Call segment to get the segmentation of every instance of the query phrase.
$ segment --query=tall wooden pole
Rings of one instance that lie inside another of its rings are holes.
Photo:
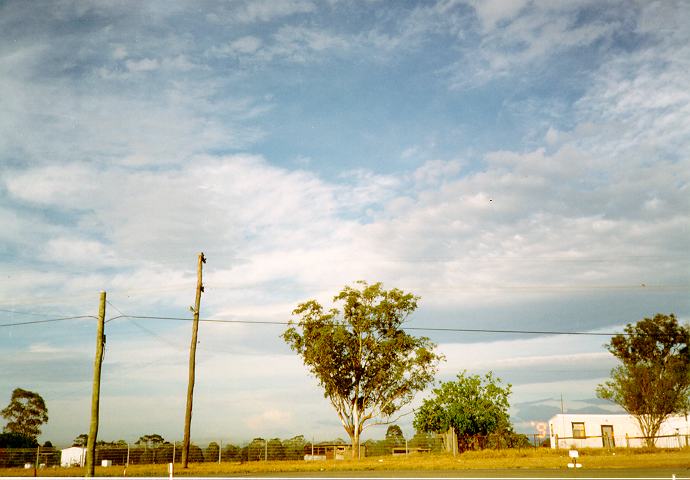
[[[189,373],[187,395],[185,419],[185,424],[182,455],[182,468],[188,468],[190,444],[190,435],[193,399],[193,392],[195,380],[195,362],[198,328],[200,306],[201,294],[204,290],[202,279],[202,272],[203,264],[206,260],[202,251],[198,257],[197,282],[195,305],[193,309],[193,316],[192,337],[190,346],[189,367]]]
[[[94,363],[92,394],[91,416],[90,427],[87,444],[86,467],[86,477],[93,477],[95,473],[95,462],[96,442],[98,429],[99,419],[100,384],[101,380],[101,370],[105,345],[104,324],[106,304],[106,292],[100,292],[100,298],[96,342],[96,351]]]

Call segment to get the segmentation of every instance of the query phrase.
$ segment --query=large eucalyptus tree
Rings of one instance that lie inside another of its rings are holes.
[[[297,306],[292,315],[296,317],[282,336],[288,345],[301,356],[305,364],[324,389],[324,395],[334,407],[353,445],[353,458],[359,458],[359,441],[361,433],[366,427],[379,423],[387,423],[400,408],[411,401],[415,393],[423,389],[432,382],[441,357],[434,352],[435,344],[425,337],[416,337],[404,332],[403,323],[417,307],[418,297],[398,289],[384,290],[381,283],[369,284],[360,280],[355,288],[347,286],[332,299],[341,306],[326,310],[314,299]]]

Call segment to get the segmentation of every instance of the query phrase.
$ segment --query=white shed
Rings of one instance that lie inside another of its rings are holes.
[[[578,448],[589,447],[593,448],[612,447],[645,447],[645,441],[637,421],[633,416],[626,414],[558,414],[549,420],[549,426],[550,444],[552,448],[569,448],[574,445]],[[656,446],[668,448],[680,448],[688,445],[690,434],[690,424],[687,416],[675,416],[667,419],[662,425],[657,435]]]
[[[64,467],[78,466],[82,467],[85,465],[86,451],[86,447],[70,447],[61,450],[61,466]]]

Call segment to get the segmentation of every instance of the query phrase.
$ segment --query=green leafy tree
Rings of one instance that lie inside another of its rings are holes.
[[[403,322],[417,307],[418,297],[398,289],[384,290],[381,283],[370,285],[360,280],[357,288],[346,287],[332,300],[343,305],[340,309],[334,307],[326,311],[315,299],[301,304],[292,312],[299,320],[292,321],[282,336],[288,345],[301,356],[303,361],[324,389],[324,395],[334,407],[353,446],[353,458],[359,458],[359,441],[361,433],[366,427],[389,418],[403,406],[411,401],[415,393],[423,389],[432,382],[441,357],[434,352],[435,345],[428,338],[411,336],[402,329]]]
[[[479,436],[486,436],[493,433],[511,431],[508,410],[511,385],[502,386],[500,379],[493,376],[492,372],[487,373],[483,379],[478,375],[467,375],[465,371],[457,375],[457,381],[442,382],[440,386],[433,390],[433,397],[425,400],[417,412],[413,424],[417,430],[441,433],[446,432],[452,427],[457,435],[459,450],[465,450]]]
[[[222,453],[222,461],[241,461],[241,449],[235,445],[229,444],[224,446]]]
[[[268,460],[285,460],[286,456],[286,450],[281,440],[277,438],[274,438],[268,441],[267,450]]]
[[[254,438],[247,447],[247,461],[257,461],[266,460],[266,441],[262,438]]]
[[[214,442],[210,442],[206,449],[204,453],[204,457],[209,461],[217,461],[219,457],[220,447],[218,443]]]
[[[6,433],[17,433],[35,439],[40,435],[41,431],[40,426],[48,421],[48,410],[42,397],[37,393],[26,390],[17,387],[12,393],[10,403],[0,413],[7,421],[4,431]]]
[[[0,448],[32,448],[38,446],[37,441],[33,438],[22,434],[5,432],[6,433],[0,433]]]
[[[134,443],[137,445],[144,446],[148,448],[155,448],[165,443],[164,439],[161,435],[157,434],[151,434],[147,435],[143,435]]]
[[[385,440],[378,440],[368,439],[362,443],[364,448],[364,452],[366,452],[366,457],[371,457],[389,455],[391,454],[391,450],[388,446]]]
[[[203,450],[199,446],[194,444],[190,444],[189,457],[188,457],[190,462],[201,463],[205,461]],[[215,459],[217,460],[217,455]]]
[[[674,315],[657,314],[652,319],[647,318],[626,326],[623,334],[613,336],[606,348],[622,363],[611,371],[611,379],[597,387],[597,397],[615,402],[636,419],[649,447],[655,447],[655,438],[662,424],[669,416],[679,413],[686,413],[690,407],[688,396],[690,392],[690,354],[688,347],[690,340],[690,326],[680,325]]]
[[[424,431],[417,430],[412,438],[408,443],[408,447],[412,449],[428,449],[429,451],[433,451],[437,450],[438,444],[439,442],[436,434]]]
[[[398,447],[404,447],[406,443],[402,430],[398,425],[393,424],[388,427],[385,436],[385,442],[388,450],[392,451],[393,448]]]
[[[301,435],[290,438],[284,441],[283,444],[285,448],[285,458],[289,460],[303,460],[305,453],[305,446],[307,443],[302,435]]]
[[[87,445],[88,439],[88,434],[84,433],[82,433],[75,438],[72,443],[72,446],[77,447],[84,447]]]

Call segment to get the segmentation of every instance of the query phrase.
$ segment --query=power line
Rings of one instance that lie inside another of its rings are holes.
[[[502,334],[550,335],[602,336],[627,335],[627,333],[569,331],[549,330],[492,329],[459,328],[451,327],[402,327],[403,330],[418,331],[444,332],[467,333]],[[255,320],[244,320],[201,318],[198,321],[209,323],[256,325],[272,325],[287,326],[292,323],[285,321]],[[156,320],[183,321],[188,322],[194,320],[190,318],[167,316],[154,316],[132,315],[125,314],[109,302],[108,303],[121,314],[107,320],[109,322],[117,319],[124,318],[143,320]],[[56,322],[77,319],[82,319],[89,318],[96,319],[97,317],[90,315],[78,316],[48,319],[4,324],[0,324],[0,327],[6,327]],[[343,324],[333,324],[334,327]]]
[[[120,315],[121,316],[127,316],[121,310],[114,305],[108,300],[106,300],[106,303],[115,309]],[[105,321],[105,323],[107,323],[114,319],[119,317],[113,317],[115,318],[111,318]]]
[[[0,324],[0,328],[3,327],[19,326],[33,324],[39,324],[57,322],[69,320],[90,318],[91,319],[97,319],[97,317],[90,315],[84,315],[80,316],[77,316],[37,320],[31,321],[10,323],[4,324]]]
[[[439,327],[402,327],[403,330],[424,331],[456,332],[461,333],[491,333],[524,334],[561,335],[602,336],[614,336],[622,333],[592,332],[564,331],[530,330],[496,329],[447,328]],[[273,325],[288,326],[291,322],[283,321],[261,321],[221,319],[204,319],[200,318],[199,322],[233,324],[262,325]],[[192,319],[183,317],[127,315],[121,315],[110,319],[111,321],[120,318],[126,318],[146,320],[192,321]],[[333,324],[333,326],[338,326],[343,324]],[[625,332],[621,334],[627,335]]]
[[[1,312],[24,315],[31,316],[39,316],[44,317],[49,315],[50,314],[31,312],[21,311],[6,309],[0,308],[0,312]]]

